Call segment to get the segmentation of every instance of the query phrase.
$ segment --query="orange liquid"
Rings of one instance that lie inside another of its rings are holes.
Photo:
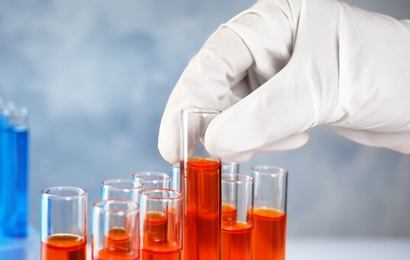
[[[236,208],[232,205],[226,204],[222,204],[222,221],[223,223],[228,222],[236,221],[236,216],[237,212]]]
[[[138,260],[138,247],[136,242],[133,246],[133,241],[131,240],[131,236],[127,233],[125,229],[121,228],[114,228],[108,231],[108,235],[104,239],[104,249],[100,250],[97,257],[94,257],[94,260]]]
[[[41,259],[44,260],[86,260],[86,240],[78,236],[69,234],[56,234],[56,235],[49,236],[45,242],[42,242],[41,249]]]
[[[147,212],[144,222],[144,230],[143,243],[144,247],[149,246],[150,246],[152,243],[154,247],[156,243],[162,243],[167,241],[167,224],[168,222],[167,217],[164,213],[160,212],[152,211],[151,212]]]
[[[247,223],[222,221],[222,260],[247,260],[251,259],[252,231],[252,225]],[[264,257],[259,259],[265,259]]]
[[[185,193],[185,209],[184,232],[184,247],[183,254],[184,260],[217,260],[220,256],[221,230],[221,164],[219,161],[205,158],[190,158],[187,164],[187,168],[180,173],[184,173],[184,185],[182,186]]]
[[[253,210],[254,224],[253,236],[252,257],[253,259],[276,260],[285,260],[286,227],[286,215],[282,212],[276,210],[270,209],[260,208]]]
[[[175,223],[175,216],[174,209],[170,209],[167,216],[161,212],[157,212],[153,211],[146,214],[144,222],[144,230],[142,252],[142,260],[180,260],[181,244],[177,242],[180,240],[176,231],[179,228],[175,226],[180,223]]]
[[[174,249],[172,245],[168,244],[163,246],[157,247],[155,251],[152,251],[148,249],[142,249],[142,259],[145,260],[180,260],[181,258],[181,248],[178,246],[173,246],[175,247]]]

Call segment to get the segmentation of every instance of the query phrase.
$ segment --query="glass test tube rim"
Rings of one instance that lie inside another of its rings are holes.
[[[189,107],[185,108],[182,108],[181,110],[181,114],[185,112],[187,112],[201,114],[207,113],[208,114],[220,114],[222,111],[219,109],[214,108],[200,107]]]
[[[143,188],[143,183],[140,181],[136,179],[118,178],[114,178],[110,179],[106,179],[100,183],[104,186],[108,186],[110,188],[108,189],[119,191],[132,191],[137,190],[137,191],[142,188]],[[123,187],[113,186],[109,184],[111,183],[124,183],[124,181],[128,183],[138,183],[138,186],[132,187]]]
[[[71,186],[54,186],[52,187],[48,187],[41,190],[41,194],[46,198],[60,199],[69,200],[73,198],[87,197],[88,191],[82,188]],[[70,191],[80,191],[76,194],[70,195],[63,195],[46,193],[46,191],[53,191],[52,190],[64,191],[62,190]]]
[[[143,180],[143,182],[152,183],[156,184],[164,181],[170,181],[171,179],[170,175],[166,173],[162,172],[148,171],[146,172],[137,172],[132,175],[133,179],[137,181],[141,182],[139,179]],[[141,178],[137,175],[141,173],[149,173],[154,175],[152,176],[160,176],[160,175],[164,177],[165,178],[157,179],[149,179]]]
[[[176,201],[181,200],[184,198],[184,194],[181,192],[176,190],[165,188],[151,188],[141,191],[141,197],[143,197],[151,200],[166,201]],[[146,194],[152,192],[167,192],[167,194],[172,193],[178,195],[174,197],[165,197],[167,198],[157,196],[149,195]]]
[[[222,182],[231,183],[253,183],[255,178],[247,174],[241,173],[223,173],[221,176]],[[241,179],[237,180],[231,179],[224,179],[224,176],[236,176],[241,177]],[[244,179],[242,179],[243,176]]]
[[[115,213],[119,213],[124,212],[124,216],[127,213],[131,213],[135,212],[138,213],[140,209],[140,208],[139,204],[131,200],[119,199],[103,199],[105,200],[100,200],[96,201],[92,204],[93,206],[93,210],[98,212],[99,213],[108,213],[106,212]],[[102,207],[105,205],[112,202],[119,203],[126,205],[130,205],[133,207],[129,209],[107,209]]]
[[[263,165],[258,165],[260,166],[255,166],[251,167],[252,172],[253,172],[264,175],[281,176],[286,175],[290,172],[285,168],[277,166]]]

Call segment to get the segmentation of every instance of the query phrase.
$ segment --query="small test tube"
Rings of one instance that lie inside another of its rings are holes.
[[[139,203],[139,196],[140,192],[143,188],[143,184],[137,180],[131,179],[117,178],[112,179],[108,179],[103,181],[101,185],[101,200],[112,199],[117,199],[130,200]]]
[[[141,252],[142,250],[141,260],[165,259],[170,260],[177,260],[181,259],[181,253],[183,245],[183,223],[183,194],[175,190],[157,188],[159,189],[149,189],[141,191]]]
[[[87,252],[87,200],[87,192],[81,188],[62,186],[46,188],[41,191],[41,225],[40,229],[41,249],[41,260],[70,260],[74,259],[79,260],[86,260]]]
[[[253,217],[254,223],[253,238],[252,259],[284,260],[285,256],[287,216],[286,212],[287,206],[287,195],[288,171],[283,168],[272,166],[256,166],[252,168],[252,177],[254,177],[254,202]]]
[[[138,181],[142,183],[143,185],[143,190],[147,189],[156,188],[169,188],[170,182],[170,178],[169,174],[161,172],[160,172],[141,171],[143,172],[137,172],[132,175],[133,179]]]
[[[254,178],[246,174],[228,173],[224,173],[222,176],[222,260],[247,260],[252,259],[251,255],[252,243],[253,219],[252,211],[253,209],[253,192]]]
[[[227,173],[239,173],[240,165],[239,163],[231,161],[225,160],[221,160],[222,166],[221,165],[221,170],[222,174]]]
[[[139,206],[135,201],[117,199],[99,200],[93,204],[92,245],[92,260],[111,260],[115,259],[128,260],[138,260],[139,258],[140,247],[139,232]]]
[[[175,163],[170,166],[170,189],[181,191],[180,182],[181,182],[180,163]]]

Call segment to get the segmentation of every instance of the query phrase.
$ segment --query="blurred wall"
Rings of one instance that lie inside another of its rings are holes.
[[[220,24],[251,5],[253,0],[210,0],[206,1],[184,0],[143,0],[105,1],[2,0],[0,4],[0,96],[30,109],[31,144],[30,209],[32,225],[39,226],[39,193],[42,188],[57,185],[72,185],[82,187],[89,191],[89,204],[98,199],[100,182],[107,178],[130,177],[133,172],[144,170],[168,171],[168,165],[157,152],[157,136],[160,119],[169,94],[189,59],[196,53],[207,38]],[[289,215],[288,230],[289,236],[410,236],[410,157],[386,150],[361,146],[341,138],[320,127],[311,131],[311,141],[299,150],[257,156],[241,166],[243,172],[249,171],[250,166],[258,164],[274,164],[290,169],[288,211]],[[410,2],[406,0],[348,0],[354,5],[400,18],[410,18]]]

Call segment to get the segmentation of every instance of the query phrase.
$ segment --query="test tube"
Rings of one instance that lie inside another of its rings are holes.
[[[288,171],[283,168],[272,166],[256,166],[252,168],[252,175],[255,179],[254,194],[254,208],[253,212],[254,224],[253,236],[252,259],[281,260],[285,260],[286,231],[287,215],[286,216],[287,198]]]
[[[222,260],[251,260],[253,220],[252,214],[253,206],[253,192],[254,178],[248,175],[232,173],[222,174],[222,254]]]
[[[212,156],[206,149],[203,143],[206,130],[209,124],[220,112],[219,110],[202,108],[191,108],[181,110],[181,181],[180,185],[185,197],[184,212],[184,244],[183,257],[188,260],[193,259],[199,260],[220,259],[221,239],[221,160]]]
[[[117,199],[99,200],[93,204],[93,216],[92,251],[93,260],[111,260],[115,259],[128,260],[135,260],[139,259],[139,252],[140,248],[139,243],[139,206],[135,201]]]
[[[141,238],[142,260],[164,259],[171,260],[177,260],[181,259],[181,253],[183,245],[183,233],[182,228],[183,224],[183,194],[177,191],[169,189],[149,189],[141,191],[141,232],[142,236]]]
[[[26,237],[28,230],[28,173],[29,153],[28,149],[29,141],[28,116],[28,110],[24,107],[17,107],[11,102],[2,106],[0,121],[0,183],[2,187],[0,191],[0,221],[3,235],[7,237]]]
[[[132,179],[114,178],[116,179],[108,179],[103,181],[101,187],[101,200],[112,199],[119,199],[130,200],[139,203],[139,194],[143,187],[143,184],[139,181]]]
[[[170,168],[170,189],[181,191],[180,182],[181,182],[180,167],[180,163],[174,163],[176,164],[172,164]]]
[[[221,170],[222,174],[227,173],[239,173],[239,163],[231,161],[225,160],[221,160],[222,166],[221,165]]]
[[[46,188],[41,191],[41,230],[40,234],[41,240],[41,260],[53,260],[57,259],[62,260],[86,260],[86,246],[87,242],[86,225],[87,193],[85,190],[75,187],[61,186],[57,187]]]
[[[132,175],[134,180],[136,180],[142,183],[143,185],[143,190],[153,188],[169,188],[170,182],[170,178],[169,174],[164,173],[160,172],[155,172],[144,171],[140,172],[137,172]]]
[[[8,176],[8,167],[9,169],[8,163],[10,162],[8,158],[9,144],[9,136],[8,132],[10,131],[9,118],[9,110],[6,105],[1,99],[0,101],[0,161],[0,237],[4,237],[4,232],[5,224],[4,219],[7,214],[6,207],[7,199],[10,195],[8,194],[10,189],[9,187],[10,183],[6,179]]]

